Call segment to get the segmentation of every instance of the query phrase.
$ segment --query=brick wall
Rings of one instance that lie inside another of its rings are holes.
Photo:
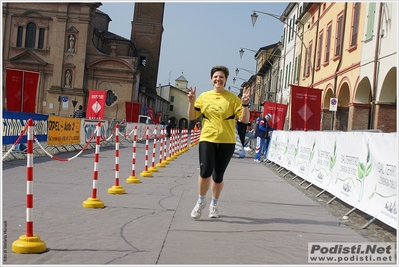
[[[375,107],[375,114],[374,129],[379,129],[386,133],[391,132],[396,132],[397,130],[397,110],[395,105],[381,104],[377,104]]]
[[[360,104],[353,103],[349,108],[348,121],[348,130],[363,130],[368,129],[369,125],[370,107],[370,105]]]

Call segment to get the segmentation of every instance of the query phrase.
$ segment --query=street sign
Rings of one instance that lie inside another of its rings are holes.
[[[337,111],[338,98],[330,98],[330,104],[329,111]]]

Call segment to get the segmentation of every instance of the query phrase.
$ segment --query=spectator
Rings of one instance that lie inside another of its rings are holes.
[[[84,110],[83,111],[83,107],[81,104],[78,109],[78,110],[75,111],[73,117],[76,118],[85,118],[86,116],[86,114]]]

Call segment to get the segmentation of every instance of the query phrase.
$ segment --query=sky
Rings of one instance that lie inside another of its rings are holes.
[[[265,1],[259,2],[197,2],[191,1],[185,2],[165,1],[163,25],[164,29],[162,36],[160,58],[158,73],[157,86],[170,84],[174,86],[176,79],[183,75],[188,82],[188,86],[197,87],[197,96],[202,92],[213,89],[210,79],[210,69],[216,65],[223,65],[229,68],[230,74],[227,81],[226,90],[229,86],[232,92],[238,93],[240,86],[244,80],[248,80],[256,70],[255,52],[261,47],[276,43],[281,40],[284,24],[276,18],[260,13],[254,27],[252,24],[250,14],[254,11],[258,11],[270,13],[280,16],[288,5],[288,2],[269,2]],[[134,2],[103,2],[99,9],[109,15],[112,20],[109,25],[109,31],[128,39],[130,39],[131,25],[133,18]],[[240,60],[239,49],[244,48],[244,55]],[[240,67],[235,84],[233,80],[236,75],[235,69]]]

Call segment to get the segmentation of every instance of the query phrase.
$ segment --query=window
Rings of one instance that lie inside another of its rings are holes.
[[[114,91],[108,90],[106,94],[106,102],[105,102],[107,106],[111,106],[117,99],[117,96],[112,92]]]
[[[294,66],[293,79],[293,83],[297,83],[297,65],[298,57],[295,57]]]
[[[323,44],[323,34],[324,34],[322,30],[319,35],[319,39],[318,42],[319,42],[318,46],[317,57],[317,61],[316,68],[319,69],[321,65],[321,59]]]
[[[343,16],[344,15],[340,14],[337,21],[337,26],[336,35],[335,42],[336,40],[335,47],[335,51],[334,55],[335,57],[339,57],[341,54],[341,47],[343,28]]]
[[[25,48],[35,48],[36,32],[36,25],[32,22],[31,22],[27,24],[26,31]]]
[[[296,17],[294,14],[293,18],[292,22],[293,20],[293,27],[291,37],[292,40],[294,38],[294,34],[296,30],[295,28],[296,24],[295,26]]]
[[[174,96],[171,96],[170,98],[170,102],[174,102]]]
[[[19,47],[31,48],[44,49],[45,45],[45,28],[39,28],[39,32],[37,29],[37,25],[33,22],[29,22],[25,27],[23,26],[18,26],[17,29],[17,35],[16,46]],[[23,37],[25,32],[25,40]],[[38,39],[37,37],[37,31],[39,33],[38,34]],[[24,41],[24,45],[23,47],[23,43]]]
[[[284,88],[286,88],[288,83],[288,65],[286,65],[285,74],[285,83]]]
[[[311,41],[309,44],[307,59],[306,72],[306,76],[309,76],[310,75],[311,67],[312,50],[312,46],[313,44]]]
[[[329,62],[330,57],[331,41],[331,33],[332,25],[330,22],[327,27],[326,41],[325,48],[326,46],[325,54],[325,58],[324,62],[327,63]]]
[[[284,48],[285,43],[286,29],[286,28],[283,29],[282,44],[282,48]]]
[[[22,47],[23,30],[23,27],[22,26],[18,26],[17,33],[17,41],[16,43],[17,47]]]
[[[351,30],[351,38],[350,47],[356,46],[357,45],[357,41],[359,25],[360,4],[361,3],[355,3],[353,9],[353,18]]]
[[[369,4],[369,8],[367,18],[367,24],[366,35],[366,39],[368,39],[372,37],[374,31],[375,17],[376,3],[374,2],[370,2]]]
[[[44,28],[40,28],[39,31],[38,49],[43,49],[44,45],[44,36],[45,30]]]
[[[173,105],[169,105],[169,111],[173,111]]]

